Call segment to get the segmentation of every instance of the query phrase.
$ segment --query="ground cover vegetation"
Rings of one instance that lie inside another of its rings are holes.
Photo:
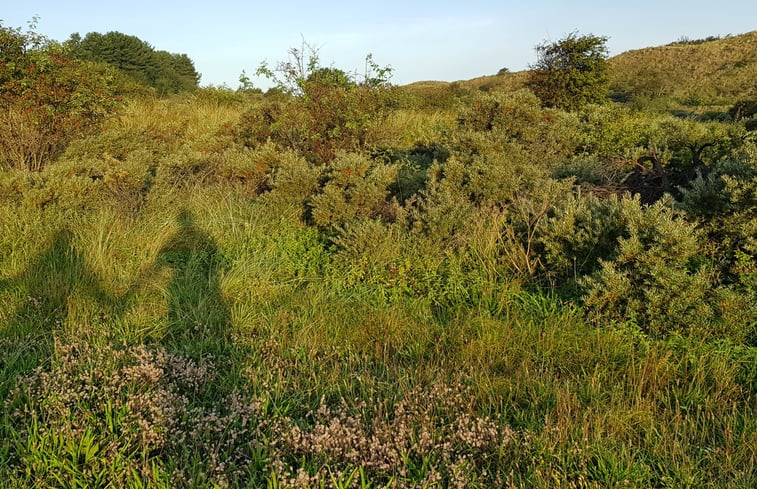
[[[281,83],[265,95],[244,83],[240,90],[197,88],[160,98],[107,65],[80,59],[70,44],[56,44],[32,32],[0,26],[0,398],[0,479],[10,488],[401,487],[754,487],[757,482],[757,150],[752,87],[717,92],[699,105],[678,99],[678,88],[660,97],[643,91],[638,77],[620,78],[617,71],[652,74],[642,66],[651,55],[604,60],[604,37],[574,35],[537,51],[583,49],[606,74],[589,76],[569,63],[565,72],[509,73],[453,84],[390,85],[390,70],[372,63],[362,76],[321,65],[317,51],[304,44],[284,63],[260,69]],[[737,47],[754,41],[754,33],[654,49],[711,50],[713,43],[729,43],[734,76],[755,66]],[[587,79],[591,94],[550,80]],[[689,86],[707,87],[709,71]]]

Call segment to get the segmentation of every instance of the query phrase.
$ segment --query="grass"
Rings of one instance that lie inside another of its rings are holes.
[[[707,116],[713,117],[725,115],[726,111],[738,101],[753,99],[756,95],[753,81],[757,75],[757,61],[754,56],[757,40],[757,32],[752,32],[710,40],[702,43],[675,43],[625,52],[608,59],[612,98],[632,102],[639,107],[671,112],[675,114]],[[497,90],[514,91],[525,86],[529,71],[522,71],[497,75],[489,75],[452,83],[433,81],[416,82],[407,86],[408,92],[430,104],[454,104],[456,100],[467,97],[476,92],[487,92]]]
[[[691,111],[693,106],[703,110],[726,109],[739,100],[753,98],[756,94],[752,80],[757,72],[757,62],[754,53],[757,48],[757,32],[753,31],[740,35],[723,38],[700,44],[669,45],[628,51],[610,59],[611,82],[615,90],[625,92],[633,98],[646,100],[650,105],[667,105],[672,109],[687,109]]]

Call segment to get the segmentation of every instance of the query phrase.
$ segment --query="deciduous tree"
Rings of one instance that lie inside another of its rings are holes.
[[[608,53],[606,45],[607,37],[572,33],[557,42],[544,42],[536,47],[538,60],[532,69],[529,85],[545,106],[573,110],[589,103],[600,103],[607,99],[609,84],[607,73],[607,57]]]

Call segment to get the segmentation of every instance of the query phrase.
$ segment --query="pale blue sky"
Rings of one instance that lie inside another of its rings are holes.
[[[90,1],[36,1],[0,0],[0,18],[5,26],[22,27],[35,15],[39,16],[38,31],[54,39],[65,40],[71,33],[104,32],[114,30],[139,37],[158,49],[188,54],[202,75],[201,84],[226,84],[236,89],[241,70],[253,73],[263,59],[273,63],[286,58],[289,47],[299,46],[302,37],[319,48],[322,63],[347,70],[362,69],[364,56],[371,52],[379,65],[391,65],[394,70],[393,82],[399,84],[422,80],[457,80],[495,73],[503,66],[517,72],[535,61],[534,46],[546,39],[556,40],[573,31],[607,36],[611,54],[648,46],[668,43],[684,36],[691,38],[742,33],[757,29],[757,2],[753,0],[670,0],[639,0],[631,2],[571,1],[446,1],[301,1],[157,1],[133,0],[128,2]],[[257,86],[267,86],[261,81],[255,80]]]

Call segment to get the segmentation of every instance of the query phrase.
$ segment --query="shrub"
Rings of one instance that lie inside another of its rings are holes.
[[[282,101],[269,101],[245,113],[235,130],[236,139],[247,146],[255,147],[269,140],[300,152],[310,161],[317,164],[331,163],[338,151],[361,151],[378,146],[383,140],[381,127],[388,116],[393,92],[388,88],[359,85],[337,85],[328,83],[319,77],[305,83],[305,92],[303,96]]]
[[[614,257],[617,247],[617,241],[624,231],[621,215],[622,203],[615,197],[602,200],[591,194],[584,195],[571,193],[568,198],[558,204],[539,230],[538,239],[544,259],[547,274],[563,279],[580,277],[594,273],[597,269],[602,259],[606,260]]]
[[[379,217],[390,220],[394,218],[398,207],[395,201],[388,201],[389,187],[396,179],[398,170],[397,165],[374,162],[362,155],[341,153],[324,174],[326,181],[319,193],[310,199],[313,220],[319,226],[334,229],[356,218]]]
[[[319,189],[322,169],[310,164],[301,156],[292,151],[279,151],[276,165],[270,170],[270,191],[261,197],[278,211],[293,210],[301,217],[305,217],[308,203],[311,197],[315,195]]]
[[[708,254],[712,262],[718,265],[720,283],[737,286],[744,297],[751,297],[757,304],[757,228],[757,146],[748,144],[728,158],[724,158],[714,165],[710,174],[705,177],[701,175],[688,186],[681,189],[682,199],[679,206],[695,219],[698,227],[708,238]]]
[[[0,126],[0,163],[36,171],[40,170],[74,138],[86,132],[103,119],[115,106],[116,100],[113,94],[116,77],[98,73],[87,64],[71,59],[63,47],[38,35],[31,30],[27,33],[0,25]]]
[[[672,156],[669,165],[678,170],[688,170],[692,179],[694,170],[701,171],[710,166],[724,156],[730,153],[737,147],[741,145],[743,132],[743,127],[736,124],[726,124],[715,122],[702,123],[689,119],[669,119],[661,122],[659,130],[652,137],[651,144],[656,146],[670,149]]]
[[[532,70],[529,85],[545,106],[573,110],[589,103],[600,103],[606,100],[609,87],[609,81],[607,71],[607,37],[572,33],[564,38],[552,43],[545,42],[536,47],[538,59]]]
[[[743,100],[739,101],[732,106],[728,111],[728,115],[734,120],[748,119],[755,116],[757,113],[757,100]]]
[[[496,92],[477,96],[470,105],[461,108],[458,114],[458,128],[451,136],[450,146],[460,155],[471,155],[507,153],[511,155],[521,152],[523,159],[528,159],[529,165],[548,169],[575,152],[579,141],[577,119],[572,115],[558,110],[541,108],[538,100],[530,90],[523,89],[510,93],[500,93]]]
[[[399,93],[388,85],[389,68],[379,68],[369,56],[366,61],[371,70],[360,83],[355,76],[334,68],[320,67],[316,50],[304,43],[302,50],[290,50],[293,59],[286,63],[280,63],[275,72],[263,64],[257,73],[270,77],[289,98],[270,101],[244,114],[235,132],[237,140],[248,146],[256,146],[269,140],[300,152],[312,163],[323,164],[331,162],[339,151],[356,152],[374,147],[382,141],[381,127],[389,115],[389,109],[397,105]]]
[[[584,303],[593,318],[634,322],[653,335],[665,335],[672,332],[684,332],[706,337],[726,334],[742,341],[750,316],[730,315],[728,309],[745,305],[736,295],[715,283],[711,268],[703,259],[703,251],[700,245],[701,235],[692,224],[686,222],[669,207],[670,201],[661,201],[650,207],[643,207],[638,199],[622,199],[620,212],[624,228],[614,258],[600,261],[600,270],[582,281],[585,288]]]
[[[580,151],[604,158],[628,158],[636,148],[648,146],[652,134],[659,125],[658,117],[652,117],[639,113],[635,113],[625,107],[614,105],[590,105],[582,109],[580,113]]]

